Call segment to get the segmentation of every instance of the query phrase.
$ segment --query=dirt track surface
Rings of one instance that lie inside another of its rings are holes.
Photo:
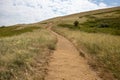
[[[87,61],[84,58],[80,56],[78,51],[77,50],[70,41],[58,34],[52,31],[51,32],[55,35],[56,35],[58,40],[57,44],[57,48],[56,49],[51,57],[51,58],[48,69],[48,74],[45,79],[46,80],[101,80],[96,74],[95,72],[90,69],[88,63],[87,65]]]

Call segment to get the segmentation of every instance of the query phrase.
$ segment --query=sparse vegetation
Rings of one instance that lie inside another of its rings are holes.
[[[24,32],[31,31],[35,28],[31,27],[33,28],[29,27],[31,28],[25,28],[25,30],[20,30],[20,34],[22,35],[20,35],[9,37],[1,38],[0,41],[0,80],[33,80],[43,80],[45,76],[47,68],[49,58],[51,54],[50,54],[53,49],[55,49],[56,40],[55,36],[54,36],[47,31],[48,30],[41,29],[41,28],[32,32],[24,33]],[[3,31],[8,31],[9,33],[11,32],[7,30],[10,30],[14,27],[10,27],[6,29]],[[17,33],[13,31],[15,33],[11,33],[11,35],[15,35]],[[22,32],[25,34],[21,34]]]
[[[88,62],[93,69],[98,71],[99,76],[105,80],[120,80],[120,75],[119,77],[120,71],[120,35],[120,22],[119,24],[120,18],[120,8],[118,7],[116,8],[112,8],[107,10],[93,11],[88,12],[79,14],[69,15],[65,17],[61,17],[52,19],[36,24],[36,25],[45,27],[46,25],[50,23],[54,24],[54,27],[52,27],[53,30],[69,39],[75,45],[77,49],[81,52],[81,48],[85,53],[80,54],[86,57],[84,58],[89,60],[88,61]],[[47,70],[46,66],[47,66],[49,58],[51,51],[55,49],[56,39],[56,37],[49,33],[50,32],[41,28],[42,27],[31,26],[18,29],[19,26],[7,27],[6,26],[0,28],[0,80],[44,80],[45,75]],[[77,21],[77,24],[75,20],[79,20],[79,24]]]
[[[120,79],[119,75],[120,73],[120,69],[117,67],[120,67],[119,62],[120,64],[119,58],[120,60],[120,49],[119,51],[120,47],[120,38],[119,36],[115,36],[103,34],[95,33],[97,34],[91,33],[80,32],[79,30],[74,30],[66,28],[60,27],[53,27],[54,31],[55,31],[71,40],[76,46],[77,46],[78,50],[82,49],[87,52],[85,53],[90,53],[91,56],[93,60],[91,60],[89,61],[90,65],[95,65],[93,66],[97,69],[99,67],[103,69],[104,69],[104,70],[99,69],[101,70],[101,72],[103,71],[103,73],[100,74],[103,74],[104,73],[104,75],[101,75],[101,76],[107,80],[108,77],[106,79],[105,76],[105,72],[104,72],[105,69],[108,73],[109,69],[116,78]],[[109,75],[110,78],[112,76]],[[84,54],[87,55],[89,54]],[[106,74],[108,74],[107,72]],[[108,79],[109,80],[111,78]]]
[[[70,40],[74,43],[78,50],[82,50],[86,52],[85,53],[84,55],[91,57],[90,61],[88,58],[89,65],[96,70],[99,71],[99,76],[106,80],[114,80],[114,78],[117,78],[119,80],[120,78],[119,73],[120,75],[120,68],[119,70],[120,64],[120,44],[120,24],[119,22],[120,20],[119,10],[111,11],[105,12],[104,11],[96,14],[96,13],[91,14],[92,13],[92,11],[89,16],[88,12],[86,16],[81,15],[83,18],[79,17],[80,15],[72,15],[67,17],[60,23],[54,25],[58,25],[53,27],[53,30],[69,39]],[[78,16],[79,20],[80,22],[79,27],[81,28],[76,27],[75,28],[73,24],[72,26],[72,22],[75,21],[77,16]]]

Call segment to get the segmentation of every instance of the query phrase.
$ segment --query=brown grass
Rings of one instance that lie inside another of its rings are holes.
[[[100,74],[101,76],[102,77],[106,79],[104,80],[112,80],[112,75],[113,75],[119,79],[120,79],[119,75],[120,73],[120,68],[119,70],[120,64],[119,65],[120,61],[120,36],[116,36],[103,34],[87,33],[75,30],[71,30],[67,28],[59,27],[53,27],[54,31],[55,31],[71,40],[76,46],[80,52],[82,48],[83,52],[84,50],[86,54],[83,55],[90,55],[92,59],[91,60],[93,61],[89,61],[89,64],[94,68],[98,70],[100,67],[100,70],[102,70]],[[102,75],[104,74],[102,73],[107,73],[105,72],[106,70],[108,74],[109,73],[110,74],[104,75],[106,74]],[[110,70],[112,74],[111,75],[109,72]]]
[[[120,74],[120,55],[120,36],[110,35],[106,32],[108,32],[108,29],[106,29],[105,33],[99,32],[97,31],[98,30],[94,31],[99,33],[87,33],[88,30],[89,32],[90,30],[90,28],[86,28],[86,30],[81,31],[84,26],[81,25],[82,24],[90,20],[98,19],[102,19],[107,18],[107,19],[112,18],[120,17],[120,7],[116,7],[114,8],[104,9],[92,11],[84,12],[76,14],[60,17],[55,18],[51,19],[38,23],[39,24],[46,23],[43,25],[46,25],[50,23],[53,23],[53,30],[69,39],[69,40],[73,42],[76,47],[80,52],[80,55],[85,56],[88,60],[88,65],[89,63],[91,67],[98,71],[98,74],[105,80],[115,80],[116,77],[119,80],[120,78],[119,74]],[[78,22],[79,20],[80,25],[80,29],[72,28],[68,28],[72,26],[69,26],[61,27],[59,26],[58,28],[58,25],[62,25],[66,24],[73,25],[73,22],[77,20]],[[119,20],[117,21],[113,20],[113,22],[117,22],[115,23],[119,22]],[[84,32],[82,31],[86,31],[87,32]],[[113,26],[112,24],[111,27]],[[115,29],[110,29],[113,30]]]
[[[40,30],[34,30],[36,31],[32,32],[25,33],[21,35],[10,37],[8,37],[0,39],[0,80],[43,80],[46,73],[46,68],[48,64],[48,60],[50,56],[51,51],[54,49],[55,49],[56,39],[53,35],[49,33],[49,31],[42,29],[38,29]]]

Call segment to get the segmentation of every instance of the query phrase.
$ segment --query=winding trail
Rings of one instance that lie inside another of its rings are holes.
[[[56,33],[51,30],[50,30],[53,34],[57,36],[58,41],[57,43],[57,47],[53,54],[52,54],[48,69],[48,74],[45,78],[45,80],[101,80],[96,74],[95,72],[90,69],[88,63],[87,65],[87,61],[84,58],[80,56],[78,51],[77,50],[70,41],[65,38],[62,36]]]

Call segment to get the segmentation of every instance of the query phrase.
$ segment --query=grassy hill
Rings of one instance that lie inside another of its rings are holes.
[[[113,7],[115,8],[103,9],[79,13],[66,16],[58,17],[32,24],[24,24],[11,26],[5,27],[7,26],[0,27],[0,80],[20,80],[18,79],[27,80],[44,80],[45,74],[46,76],[48,61],[49,59],[51,54],[50,54],[55,48],[56,43],[57,41],[55,36],[48,31],[50,30],[45,29],[46,27],[51,26],[52,26],[52,30],[64,36],[70,40],[76,47],[80,53],[80,57],[81,56],[88,60],[88,64],[90,64],[91,68],[98,72],[98,75],[105,80],[115,80],[115,78],[119,80],[120,78],[119,74],[120,74],[120,44],[120,7]],[[74,26],[74,24],[72,24],[76,21],[80,22],[78,26]]]
[[[76,47],[80,52],[80,55],[85,56],[86,59],[88,59],[88,62],[93,69],[97,71],[98,71],[100,77],[101,77],[106,80],[114,80],[114,78],[117,78],[119,80],[120,78],[119,74],[120,74],[120,53],[120,7],[115,7],[113,8],[103,9],[92,11],[84,12],[70,15],[61,17],[58,17],[51,19],[38,23],[39,24],[45,25],[46,24],[52,23],[53,25],[52,29],[58,33],[64,36],[70,40]],[[78,26],[74,26],[74,24],[72,24],[76,21],[80,22]]]
[[[43,28],[39,25],[35,25],[32,24],[28,25],[18,25],[5,27],[1,27],[0,30],[0,80],[36,80],[43,80],[47,72],[47,67],[49,59],[50,56],[52,52],[55,48],[56,41],[56,37],[54,35],[50,34],[50,32]]]

